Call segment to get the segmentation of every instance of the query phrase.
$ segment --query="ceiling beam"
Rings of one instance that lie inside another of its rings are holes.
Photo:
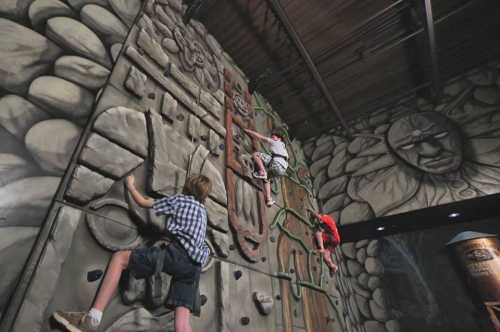
[[[319,89],[326,100],[330,108],[335,114],[344,128],[348,133],[350,132],[349,128],[334,98],[327,87],[323,79],[304,44],[280,4],[278,0],[267,0],[267,3],[281,22],[287,34],[292,42],[299,52]]]

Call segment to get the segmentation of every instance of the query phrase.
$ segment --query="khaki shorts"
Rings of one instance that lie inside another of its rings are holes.
[[[286,175],[286,173],[287,167],[283,166],[280,162],[277,161],[278,158],[282,159],[280,157],[272,158],[272,156],[266,153],[262,152],[258,152],[258,155],[262,161],[268,172],[268,178],[279,177]]]

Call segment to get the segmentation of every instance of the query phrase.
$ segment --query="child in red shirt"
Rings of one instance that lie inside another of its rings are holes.
[[[319,247],[319,251],[322,255],[325,262],[330,269],[330,274],[333,274],[337,271],[338,267],[332,260],[331,256],[335,247],[337,247],[340,243],[340,238],[336,224],[332,217],[326,214],[320,214],[313,211],[309,210],[313,217],[316,218],[319,224],[318,229],[315,234],[315,238]]]

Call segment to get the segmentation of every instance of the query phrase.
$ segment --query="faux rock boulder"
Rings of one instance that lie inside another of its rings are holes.
[[[6,95],[0,99],[0,125],[3,127],[18,139],[23,141],[26,134],[31,127],[37,123],[49,119],[50,115],[39,107],[33,104],[24,98],[16,95]]]
[[[61,119],[52,119],[39,122],[28,131],[25,137],[25,145],[41,168],[48,172],[53,174],[62,175],[68,166],[72,153],[78,142],[81,132],[81,128],[69,121]]]
[[[124,42],[128,32],[128,28],[111,12],[105,8],[97,5],[90,4],[82,7],[80,14],[82,22],[98,34],[102,39],[106,45],[110,46],[116,43],[120,42],[120,43]]]
[[[19,94],[25,94],[32,80],[37,77],[49,72],[52,64],[55,60],[62,52],[61,48],[45,37],[21,25],[3,18],[0,18],[0,80],[0,87],[8,91]]]
[[[57,60],[54,66],[54,71],[55,75],[91,90],[95,90],[101,88],[106,82],[110,73],[108,69],[101,65],[85,58],[77,56],[63,56]]]
[[[104,45],[97,35],[85,25],[74,19],[65,17],[55,17],[47,20],[46,34],[50,39],[66,49],[77,53],[89,59],[96,61],[107,68],[111,68],[111,61]]]
[[[53,76],[43,76],[34,80],[29,87],[28,99],[32,102],[42,107],[55,116],[70,119],[75,119],[88,117],[92,108],[94,100],[94,95],[86,89],[69,81]]]

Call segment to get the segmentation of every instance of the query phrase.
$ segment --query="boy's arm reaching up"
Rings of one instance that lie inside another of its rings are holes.
[[[135,185],[135,179],[133,175],[131,175],[127,177],[126,182],[127,187],[133,198],[137,204],[144,208],[150,208],[153,206],[154,200],[151,198],[144,197],[136,188]]]
[[[271,142],[273,141],[272,139],[261,134],[255,131],[248,129],[244,129],[245,132],[250,135],[256,138],[267,142]]]

